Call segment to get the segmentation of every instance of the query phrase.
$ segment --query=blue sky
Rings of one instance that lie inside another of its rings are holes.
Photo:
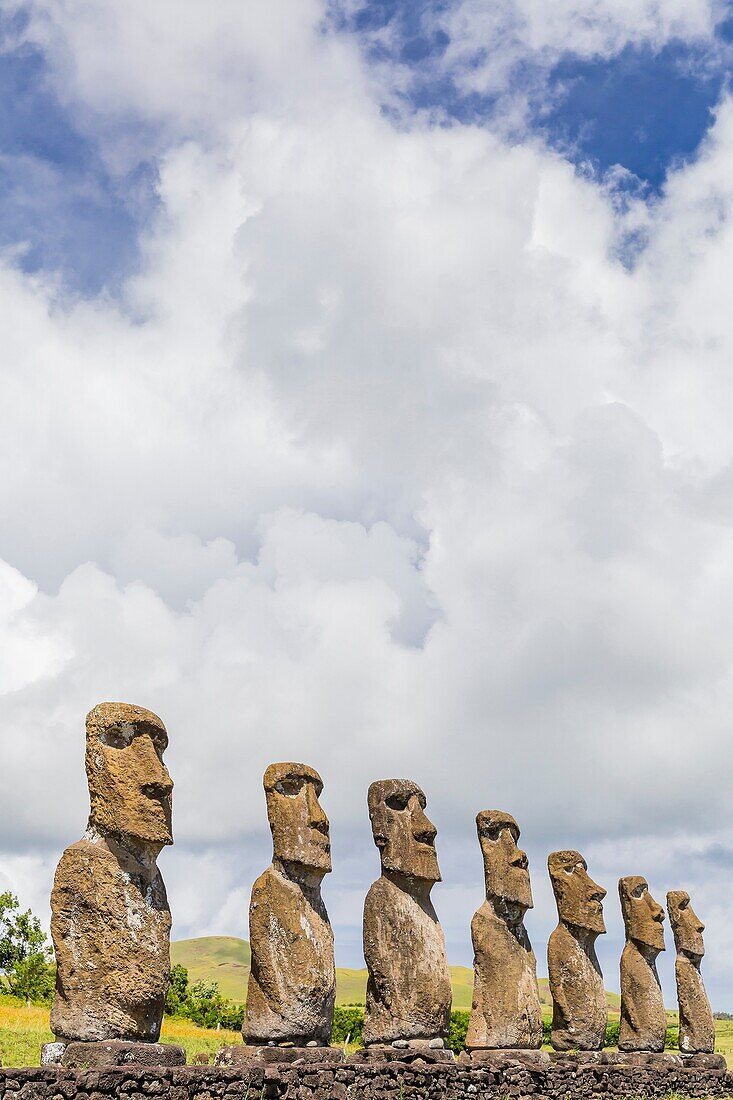
[[[0,5],[0,316],[4,337],[0,389],[0,720],[7,809],[0,838],[0,879],[43,915],[59,850],[84,830],[83,717],[102,698],[134,701],[158,713],[169,728],[177,844],[161,857],[178,935],[244,934],[249,888],[270,857],[260,778],[271,760],[305,759],[323,774],[335,865],[325,889],[341,965],[359,965],[361,903],[378,864],[364,805],[368,783],[382,775],[410,775],[425,788],[445,878],[434,894],[454,962],[471,965],[470,918],[483,891],[474,815],[489,805],[514,814],[530,857],[536,906],[527,923],[539,960],[555,917],[544,864],[550,849],[578,848],[609,893],[601,962],[613,987],[622,934],[614,884],[622,874],[645,873],[656,896],[686,886],[708,927],[706,971],[718,1007],[733,1009],[733,823],[730,722],[733,706],[733,323],[728,290],[733,258],[733,104],[727,85],[732,33],[720,0],[469,0],[359,4],[357,0],[125,0],[5,0]],[[668,950],[661,978],[673,998],[673,960]]]
[[[668,170],[694,155],[712,122],[712,112],[729,77],[733,20],[720,19],[713,44],[670,40],[657,49],[646,43],[630,44],[611,57],[581,57],[569,52],[548,63],[546,57],[526,58],[512,70],[501,94],[486,95],[462,89],[456,71],[441,64],[451,40],[440,19],[450,8],[450,3],[377,0],[345,12],[335,5],[323,32],[355,36],[369,64],[390,65],[410,75],[398,98],[401,117],[418,110],[438,110],[449,120],[495,127],[497,102],[507,95],[527,94],[527,118],[515,141],[537,133],[576,164],[599,174],[620,165],[635,177],[633,184],[652,197],[662,190]],[[26,18],[22,8],[11,17],[0,13],[0,34],[6,46],[0,56],[0,244],[25,246],[17,262],[28,272],[43,270],[61,273],[69,290],[92,295],[103,287],[114,290],[136,266],[138,235],[155,210],[155,158],[137,163],[122,174],[114,174],[100,155],[93,119],[58,101],[42,50],[25,42],[12,45]],[[471,63],[479,64],[493,46],[480,47]],[[140,122],[129,116],[122,127],[134,129]]]

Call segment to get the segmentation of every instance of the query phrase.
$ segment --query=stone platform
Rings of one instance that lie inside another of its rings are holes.
[[[455,1056],[451,1050],[445,1047],[442,1039],[425,1040],[413,1039],[409,1040],[398,1040],[390,1044],[374,1043],[355,1051],[347,1060],[351,1064],[380,1064],[386,1062],[399,1062],[407,1064],[417,1061],[433,1064],[446,1063],[455,1063]]]
[[[532,1065],[504,1057],[494,1062],[438,1064],[394,1061],[338,1064],[323,1062],[260,1065],[155,1067],[124,1066],[79,1070],[57,1067],[0,1070],[0,1100],[146,1100],[275,1100],[397,1100],[518,1100],[594,1100],[609,1097],[663,1097],[671,1093],[697,1098],[733,1096],[733,1072],[678,1055],[659,1056],[643,1065],[586,1060],[566,1054]]]
[[[308,1047],[268,1045],[255,1046],[242,1043],[224,1047],[216,1054],[215,1065],[225,1067],[246,1067],[254,1065],[278,1065],[339,1064],[344,1062],[344,1051],[338,1047]]]
[[[120,1040],[105,1040],[103,1041],[72,1041],[68,1043],[56,1042],[45,1044],[41,1053],[43,1066],[57,1064],[70,1069],[89,1069],[131,1065],[150,1067],[172,1067],[185,1065],[186,1057],[184,1049],[174,1044],[154,1043]]]

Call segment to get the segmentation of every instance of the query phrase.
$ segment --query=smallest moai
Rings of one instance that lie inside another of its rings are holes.
[[[691,907],[689,893],[682,891],[667,892],[667,907],[676,949],[675,973],[679,1010],[679,1049],[686,1054],[713,1054],[715,1045],[715,1023],[700,971],[700,965],[704,953],[703,932],[705,927]]]
[[[663,1052],[666,1030],[666,1014],[656,966],[656,956],[665,949],[663,925],[664,917],[663,909],[650,894],[646,880],[640,876],[630,876],[619,880],[619,894],[626,935],[626,942],[620,962],[621,1016],[618,1050],[625,1052]]]
[[[486,899],[474,915],[471,926],[474,955],[474,987],[472,1007],[465,1044],[474,1059],[481,1058],[481,1051],[508,1049],[538,1052],[542,1041],[542,1018],[536,974],[536,962],[523,921],[524,915],[533,905],[527,856],[518,846],[520,831],[514,817],[502,811],[484,810],[477,815],[476,826],[484,864]]]
[[[603,901],[607,892],[589,877],[586,862],[578,851],[552,852],[548,858],[548,869],[557,905],[559,923],[549,938],[547,954],[550,990],[553,1000],[553,1013],[551,1041],[554,1050],[578,1050],[599,1051],[603,1045],[608,1013],[602,974],[595,950],[595,939],[606,931],[603,914]]]

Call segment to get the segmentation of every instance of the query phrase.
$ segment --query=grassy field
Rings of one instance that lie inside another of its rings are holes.
[[[26,1007],[11,998],[0,997],[0,1062],[6,1067],[39,1065],[40,1049],[43,1043],[51,1041],[53,1037],[49,1027],[49,1010],[41,1007]],[[174,1020],[164,1019],[161,1041],[175,1043],[184,1047],[189,1062],[198,1054],[204,1053],[213,1054],[223,1045],[242,1041],[239,1033],[201,1029],[187,1020]]]
[[[0,996],[0,1060],[4,1066],[9,1067],[39,1065],[41,1045],[53,1038],[49,1028],[49,1009],[38,1007],[26,1007],[12,998]],[[162,1041],[177,1043],[185,1048],[190,1063],[197,1054],[213,1055],[224,1044],[241,1042],[239,1033],[203,1029],[185,1020],[164,1019]],[[733,1021],[717,1021],[716,1051],[725,1055],[729,1066],[733,1067]],[[672,1023],[675,1014],[669,1014]]]
[[[171,945],[172,962],[184,965],[188,970],[191,983],[199,980],[216,981],[222,994],[232,1001],[244,1002],[250,963],[250,947],[246,940],[233,937],[203,937],[175,942]],[[367,979],[367,970],[337,968],[337,1005],[364,1004]],[[473,974],[471,968],[454,966],[450,968],[453,988],[453,1008],[458,1009],[471,1009]],[[547,978],[541,978],[539,982],[541,1002],[545,1008],[552,1009]],[[618,1012],[620,1004],[620,996],[607,991],[606,996],[610,1010]]]

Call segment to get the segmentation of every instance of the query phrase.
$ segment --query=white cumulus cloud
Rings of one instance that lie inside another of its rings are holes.
[[[325,887],[342,964],[358,964],[359,903],[378,866],[364,807],[367,783],[383,774],[411,775],[424,785],[438,829],[444,881],[434,894],[456,962],[469,963],[468,926],[482,883],[472,819],[480,808],[499,805],[517,816],[532,862],[538,907],[528,920],[539,958],[553,917],[543,863],[551,847],[580,847],[608,888],[607,985],[614,986],[620,933],[614,878],[644,872],[658,892],[689,884],[708,927],[710,985],[719,1007],[732,1007],[724,978],[733,968],[728,885],[733,848],[729,752],[733,689],[733,438],[728,430],[733,324],[726,297],[731,238],[731,105],[724,101],[700,159],[674,174],[657,204],[619,209],[612,194],[535,141],[512,145],[476,126],[391,125],[354,43],[327,30],[321,4],[280,0],[256,18],[240,5],[35,2],[26,34],[47,53],[50,80],[113,163],[156,152],[159,208],[141,236],[141,266],[117,294],[70,301],[51,276],[24,276],[7,255],[0,274],[4,362],[0,380],[0,605],[3,802],[0,871],[32,903],[42,904],[57,855],[84,829],[83,714],[100,699],[129,699],[158,711],[169,728],[177,847],[162,856],[178,934],[244,932],[247,889],[270,857],[260,776],[271,759],[305,759],[323,773],[336,867]],[[514,7],[533,49],[553,46],[565,32],[590,53],[622,40],[708,33],[708,5]],[[619,239],[642,224],[650,243],[633,271],[618,260]]]

